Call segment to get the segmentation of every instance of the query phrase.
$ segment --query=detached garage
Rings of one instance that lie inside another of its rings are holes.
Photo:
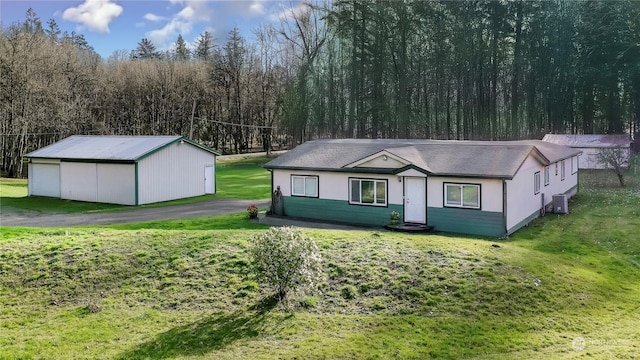
[[[209,148],[179,136],[72,136],[26,155],[29,161],[28,192],[30,196],[56,197],[71,200],[129,205],[139,205],[215,193],[215,164],[217,152]]]

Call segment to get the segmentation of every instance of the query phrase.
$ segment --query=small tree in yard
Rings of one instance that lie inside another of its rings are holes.
[[[625,169],[627,168],[629,159],[626,151],[621,148],[605,148],[600,151],[597,155],[597,160],[608,169],[612,169],[615,173],[620,183],[621,187],[625,187],[624,174]]]
[[[299,229],[291,227],[272,227],[268,231],[252,237],[250,251],[253,261],[254,270],[259,279],[273,287],[277,300],[282,301],[290,291],[315,288],[319,282],[321,274],[321,256],[317,246],[313,239],[304,235]]]

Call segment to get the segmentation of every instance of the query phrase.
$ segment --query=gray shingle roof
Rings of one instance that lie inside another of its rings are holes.
[[[512,178],[531,152],[545,164],[551,163],[577,155],[581,152],[564,146],[547,143],[540,140],[506,141],[461,141],[439,140],[400,140],[340,139],[338,140],[317,140],[304,143],[266,164],[264,168],[273,169],[321,170],[330,171],[354,171],[346,166],[382,151],[386,151],[408,161],[412,164],[435,175],[466,176]],[[382,169],[369,169],[369,171],[382,173],[389,172]]]
[[[613,147],[618,147],[629,148],[632,141],[631,135],[626,134],[547,134],[543,137],[543,141],[566,146],[587,148],[592,147],[596,148]]]
[[[33,158],[67,159],[84,160],[136,161],[157,150],[181,139],[204,150],[214,153],[214,151],[198,144],[182,138],[179,136],[108,136],[76,135],[64,139],[60,141],[27,154],[26,157]]]

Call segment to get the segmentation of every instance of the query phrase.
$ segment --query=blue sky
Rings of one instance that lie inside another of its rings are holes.
[[[105,58],[111,55],[114,51],[134,49],[142,38],[149,38],[159,50],[170,49],[180,33],[189,44],[194,43],[202,32],[207,31],[212,33],[218,44],[223,44],[229,31],[236,25],[244,37],[251,40],[252,30],[266,23],[279,23],[283,15],[298,12],[304,5],[298,0],[275,1],[271,0],[230,0],[222,1],[200,0],[78,0],[74,1],[60,0],[38,0],[34,1],[14,0],[0,0],[0,19],[4,28],[17,21],[24,21],[27,9],[32,8],[40,18],[44,26],[49,19],[54,19],[62,31],[75,31],[84,35],[90,45]]]

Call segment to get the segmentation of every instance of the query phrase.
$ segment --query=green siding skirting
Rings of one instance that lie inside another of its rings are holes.
[[[440,208],[428,207],[427,212],[427,224],[433,226],[436,231],[452,232],[497,237],[505,235],[505,226],[503,214],[500,212],[492,212],[468,209],[450,208]]]
[[[396,211],[400,213],[401,219],[403,215],[403,206],[391,204],[387,207],[351,205],[346,201],[333,200],[304,197],[283,197],[284,213],[287,216],[314,219],[335,222],[354,224],[381,226],[389,224],[391,211]]]

